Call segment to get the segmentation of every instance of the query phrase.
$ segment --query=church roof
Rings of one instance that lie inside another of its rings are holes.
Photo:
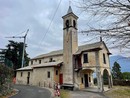
[[[103,41],[99,41],[101,42],[97,42],[95,43],[82,45],[78,47],[78,51],[74,54],[76,55],[79,54],[84,51],[87,51],[95,49],[101,49],[102,47],[101,46],[103,43],[106,48],[108,52],[109,53],[110,53],[108,49]],[[32,61],[34,59],[40,59],[46,57],[56,56],[59,55],[63,55],[63,50],[56,50],[58,51],[53,51],[48,53],[37,56],[33,58],[32,57]]]
[[[49,67],[58,66],[60,66],[60,64],[64,62],[60,61],[56,61],[58,62],[51,62],[39,64],[34,66],[34,68]]]
[[[21,68],[17,69],[17,71],[29,70],[33,70],[33,68],[37,68],[46,67],[51,67],[60,66],[60,64],[64,63],[62,61],[58,61],[56,62],[51,62],[39,64],[30,66],[28,66]]]
[[[55,51],[54,51],[44,54],[37,56],[31,59],[36,59],[46,57],[59,55],[63,55],[63,50],[57,50]]]
[[[33,68],[33,66],[28,66],[21,68],[17,69],[17,71],[28,70],[32,70]]]
[[[78,54],[79,54],[84,51],[88,51],[97,49],[101,49],[102,48],[101,45],[105,45],[106,49],[107,49],[108,53],[110,53],[105,44],[103,41],[99,41],[101,42],[91,43],[93,44],[88,44],[80,46],[79,46],[78,50],[75,54],[75,55]]]

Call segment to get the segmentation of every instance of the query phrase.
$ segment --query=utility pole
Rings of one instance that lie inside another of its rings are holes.
[[[6,37],[7,38],[24,38],[23,50],[22,54],[22,58],[21,65],[22,63],[21,68],[25,67],[23,66],[24,64],[24,54],[25,50],[24,52],[25,48],[26,38],[29,31],[29,29],[27,29],[26,34],[23,36],[18,36]]]
[[[25,50],[24,52],[25,48],[25,45],[27,33],[28,33],[29,29],[26,31],[26,33],[24,37],[23,36],[24,40],[23,50],[22,59],[22,64],[21,68],[23,68],[24,62],[24,54]]]

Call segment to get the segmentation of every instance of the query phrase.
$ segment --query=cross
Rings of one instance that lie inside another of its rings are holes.
[[[69,0],[69,6],[71,6],[71,0]]]

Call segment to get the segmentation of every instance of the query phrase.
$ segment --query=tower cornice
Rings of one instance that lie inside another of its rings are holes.
[[[62,17],[63,19],[67,17],[72,16],[77,19],[80,17],[76,16],[72,11],[71,13],[69,13],[65,15]]]

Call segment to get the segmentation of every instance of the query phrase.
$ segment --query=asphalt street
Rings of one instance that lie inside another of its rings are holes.
[[[14,88],[19,90],[18,94],[15,95],[9,98],[51,98],[51,92],[48,90],[44,88],[41,88],[33,86],[19,85],[14,85]]]

